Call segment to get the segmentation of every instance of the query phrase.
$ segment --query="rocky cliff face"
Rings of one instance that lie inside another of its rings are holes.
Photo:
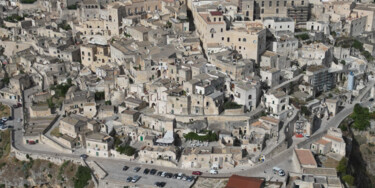
[[[5,158],[2,158],[0,164],[1,168],[0,173],[0,185],[12,186],[19,187],[49,187],[53,188],[66,187],[74,187],[74,177],[77,171],[78,166],[68,161],[59,166],[49,162],[49,161],[28,159],[28,161],[20,161],[15,158],[11,155],[10,155]],[[93,187],[93,184],[90,180],[88,187]]]

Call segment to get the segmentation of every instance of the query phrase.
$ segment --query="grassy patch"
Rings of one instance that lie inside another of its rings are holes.
[[[4,158],[8,156],[10,152],[10,131],[8,130],[1,132],[1,136],[0,149],[0,158]]]
[[[57,178],[62,181],[64,181],[63,177],[62,176],[66,167],[69,165],[70,161],[66,161],[60,166]]]
[[[61,137],[62,135],[59,131],[59,127],[55,127],[51,132],[51,136],[52,135],[56,137]]]
[[[206,141],[210,142],[217,141],[218,139],[217,135],[215,135],[217,134],[211,131],[210,131],[205,135],[201,136],[196,133],[192,132],[189,133],[184,136],[186,140],[193,140]]]
[[[0,117],[9,117],[10,115],[10,110],[9,106],[5,105],[1,103],[0,104]]]

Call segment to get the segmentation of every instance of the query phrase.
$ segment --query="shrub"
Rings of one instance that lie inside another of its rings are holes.
[[[95,100],[98,101],[106,99],[105,98],[105,92],[96,92],[95,95]]]
[[[304,34],[296,35],[294,36],[300,40],[305,40],[309,39],[309,35],[305,33]]]
[[[223,107],[225,109],[238,109],[242,107],[243,106],[238,104],[235,102],[229,101],[225,103]]]
[[[302,106],[301,109],[301,113],[305,115],[306,116],[310,116],[312,114],[310,110],[305,106]]]
[[[359,40],[354,40],[352,46],[352,47],[361,51],[362,52],[364,50],[363,45],[364,44],[358,41]]]
[[[206,141],[210,142],[217,141],[217,137],[216,133],[215,133],[211,131],[210,131],[205,135],[201,136],[196,133],[192,132],[190,132],[183,137],[187,140],[193,140]]]
[[[77,9],[77,5],[75,4],[73,5],[71,5],[67,6],[67,9],[72,10],[76,10]]]
[[[116,148],[116,152],[117,150],[120,154],[124,154],[128,156],[133,156],[135,154],[136,150],[136,149],[128,145],[124,146],[119,146]]]
[[[356,179],[352,176],[350,175],[346,175],[342,177],[343,181],[344,181],[351,186],[355,185],[354,184],[354,180]]]
[[[89,167],[81,166],[79,166],[74,178],[74,187],[77,188],[83,188],[87,186],[88,184],[88,182],[91,178],[91,171]]]
[[[65,23],[62,23],[58,25],[59,28],[63,28],[62,29],[67,31],[72,29],[69,24]]]
[[[344,174],[346,173],[347,165],[347,160],[344,156],[339,162],[338,167],[337,165],[336,169],[339,173]]]
[[[374,59],[370,52],[364,50],[364,51],[361,52],[361,54],[365,57],[367,61],[372,61]]]
[[[61,84],[54,86],[51,87],[51,89],[55,91],[56,98],[57,97],[65,97],[65,95],[69,89],[72,85],[71,80],[69,81],[68,79],[68,83]]]
[[[20,2],[23,4],[32,4],[38,0],[21,0]]]

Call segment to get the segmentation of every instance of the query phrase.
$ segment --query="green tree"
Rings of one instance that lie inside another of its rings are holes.
[[[366,130],[370,125],[370,114],[368,108],[363,107],[358,104],[356,104],[354,108],[353,113],[351,116],[351,117],[354,121],[353,128],[357,129],[358,130]]]
[[[344,174],[346,173],[347,165],[347,160],[344,156],[339,162],[339,163],[336,168],[336,169],[339,173]]]
[[[351,186],[355,185],[354,184],[355,178],[353,176],[349,175],[346,175],[342,177],[343,182],[344,181]]]
[[[105,98],[105,92],[96,92],[95,95],[95,100],[98,101],[106,99]]]
[[[362,52],[364,50],[363,45],[363,43],[359,42],[361,41],[355,40],[354,41],[352,45],[353,48],[357,49]]]
[[[128,156],[133,156],[135,154],[136,150],[136,149],[128,145],[124,146],[119,146],[116,148],[116,152],[117,150],[120,154],[124,154]]]
[[[305,115],[306,116],[310,116],[312,114],[310,110],[305,106],[302,106],[301,109],[301,113]]]

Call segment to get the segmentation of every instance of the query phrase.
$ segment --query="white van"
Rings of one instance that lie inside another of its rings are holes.
[[[211,169],[210,172],[210,174],[218,174],[218,171],[214,169]]]

